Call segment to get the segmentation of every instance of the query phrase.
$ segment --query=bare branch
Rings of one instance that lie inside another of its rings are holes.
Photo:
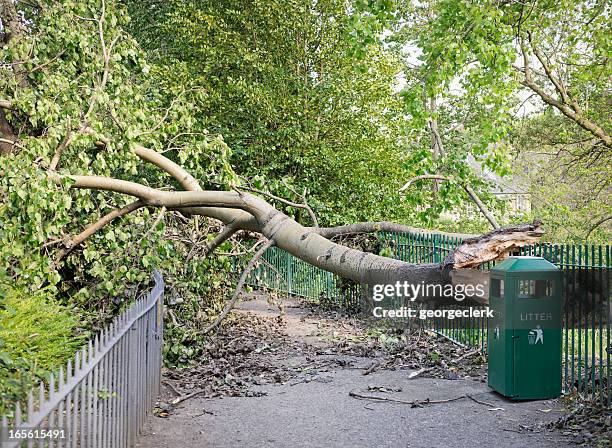
[[[183,95],[185,93],[184,89],[181,93],[173,98],[170,104],[166,109],[164,114],[160,120],[150,129],[138,133],[137,136],[147,135],[152,133],[159,129],[167,119],[171,111],[176,103]]]
[[[307,212],[308,212],[314,227],[317,228],[319,227],[318,220],[315,213],[309,205],[306,198],[306,194],[307,190],[304,187],[304,193],[300,195],[291,187],[286,183],[283,178],[282,182],[285,187],[294,194],[302,200],[302,202],[306,208]]]
[[[134,182],[100,176],[67,175],[73,182],[72,188],[80,188],[109,191],[129,195],[141,199],[148,205],[159,207],[165,206],[169,209],[178,209],[192,207],[207,206],[248,210],[256,207],[254,200],[250,205],[243,199],[244,195],[226,191],[163,191]],[[59,181],[62,177],[54,175],[55,180]]]
[[[490,222],[494,229],[499,229],[500,227],[498,223],[493,215],[490,211],[480,199],[473,189],[468,184],[464,184],[463,187],[466,192],[486,218]]]
[[[274,240],[269,240],[258,250],[249,262],[240,277],[236,288],[232,297],[223,310],[221,314],[217,317],[213,323],[202,331],[203,334],[207,334],[218,326],[234,307],[236,302],[239,297],[248,276],[260,257],[264,254],[267,249],[274,245]]]
[[[240,229],[238,229],[233,226],[229,225],[224,227],[222,231],[209,243],[206,249],[204,256],[208,256],[212,252],[224,242],[236,233]]]
[[[544,70],[544,71],[548,78],[553,84],[558,93],[561,95],[562,100],[565,104],[572,105],[577,113],[581,113],[579,109],[576,102],[571,100],[567,92],[560,79],[557,79],[554,75],[550,66],[546,61],[544,57],[537,47],[533,41],[532,36],[530,32],[528,32],[528,38],[532,49],[534,54],[540,63]]]
[[[461,186],[476,205],[481,212],[490,223],[494,229],[499,229],[500,227],[494,216],[486,206],[480,199],[473,189],[466,183],[462,183]],[[411,186],[415,181],[422,180],[429,180],[431,179],[439,181],[450,181],[450,178],[440,175],[431,175],[428,174],[417,176],[409,181],[398,191],[402,192]]]
[[[190,191],[203,191],[198,181],[185,169],[163,155],[149,148],[136,144],[133,148],[135,154],[142,159],[155,165],[171,176],[176,179],[183,188]],[[186,207],[181,210],[189,214],[206,216],[220,220],[227,225],[232,224],[241,229],[246,230],[258,231],[259,225],[251,214],[238,210],[227,210],[222,208],[212,207]],[[98,143],[103,146],[110,144],[110,139],[104,136],[99,136],[93,129],[86,127],[81,131],[91,135],[96,135],[100,140]]]
[[[158,215],[150,227],[140,240],[142,240],[147,237],[150,233],[154,231],[157,226],[161,221],[166,213],[167,209],[166,207],[161,207],[160,211],[159,211]]]
[[[528,51],[522,39],[520,45],[523,56],[523,69],[515,67],[518,71],[524,74],[524,78],[521,83],[535,92],[547,104],[556,108],[566,116],[585,130],[591,133],[602,141],[607,148],[612,148],[612,137],[605,132],[602,128],[595,123],[584,117],[583,113],[577,112],[574,108],[575,106],[569,105],[559,101],[547,93],[539,86],[534,81],[529,63]]]
[[[313,222],[313,227],[318,227],[318,221],[312,210],[309,205],[305,203],[301,204],[290,201],[272,194],[268,192],[253,188],[244,186],[237,186],[236,189],[239,190],[244,190],[252,192],[263,195],[269,198],[282,203],[289,206],[293,207],[307,210]]]
[[[17,140],[6,139],[4,138],[0,138],[0,144],[5,143],[3,144],[9,145],[8,149],[9,150],[5,152],[11,152],[11,148],[17,148],[22,149],[22,150],[26,148],[20,144],[19,144]],[[2,150],[0,150],[0,153],[6,153]],[[4,146],[0,145],[0,149]]]
[[[62,259],[66,257],[73,249],[82,243],[98,231],[115,219],[126,215],[144,206],[146,202],[139,200],[137,200],[124,207],[112,211],[94,223],[90,225],[79,234],[65,241],[64,242],[65,249],[63,249],[56,255],[54,263],[56,267]]]
[[[113,39],[108,47],[107,47],[104,35],[104,26],[106,11],[106,7],[105,0],[102,0],[101,11],[99,19],[92,19],[98,24],[98,35],[102,51],[103,61],[103,67],[102,78],[99,84],[95,87],[90,100],[88,109],[84,115],[82,128],[88,127],[88,118],[93,111],[98,101],[98,96],[104,89],[107,83],[110,70],[110,62],[113,48],[121,35],[117,34]]]
[[[446,176],[434,174],[426,174],[424,175],[420,175],[415,177],[411,179],[402,186],[399,191],[401,193],[408,189],[414,182],[422,180],[437,180],[444,181],[449,180]]]
[[[593,224],[587,233],[585,237],[585,242],[587,241],[593,231],[602,224],[612,219],[612,216],[608,216],[599,220]]]
[[[192,191],[203,191],[197,180],[185,169],[161,154],[153,150],[140,145],[134,145],[134,152],[138,157],[155,165],[176,179],[185,190]]]

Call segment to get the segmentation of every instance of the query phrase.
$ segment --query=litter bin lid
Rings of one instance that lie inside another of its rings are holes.
[[[495,266],[491,270],[491,272],[513,272],[558,271],[558,267],[541,257],[531,256],[511,256]]]

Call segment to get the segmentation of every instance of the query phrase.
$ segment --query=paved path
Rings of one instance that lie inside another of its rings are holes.
[[[138,446],[142,448],[207,447],[231,448],[244,447],[507,447],[562,447],[571,445],[561,434],[544,429],[544,424],[559,417],[557,401],[511,402],[494,393],[482,382],[462,379],[453,381],[428,378],[407,379],[409,372],[404,370],[380,370],[364,377],[359,369],[338,367],[310,382],[255,386],[253,390],[267,395],[256,397],[232,397],[205,399],[195,397],[184,402],[166,418],[150,417],[146,425],[145,434]],[[402,400],[444,400],[469,395],[492,405],[480,404],[466,398],[439,404],[416,407],[406,404],[358,399],[349,396],[350,391]],[[316,325],[303,319],[304,310],[289,308],[287,312],[287,331],[296,337],[310,338],[307,325]],[[243,305],[250,312],[258,314],[271,313],[263,300]],[[371,390],[383,386],[393,392],[382,393]],[[282,362],[301,362],[299,356]],[[361,365],[368,365],[366,358]]]

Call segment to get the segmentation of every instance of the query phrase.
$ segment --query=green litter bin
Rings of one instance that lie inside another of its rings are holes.
[[[487,345],[488,349],[488,383],[490,387],[505,396],[514,400],[545,399],[558,397],[561,393],[562,327],[562,273],[555,265],[540,257],[511,257],[496,265],[490,272],[489,306],[493,311],[493,318],[488,319]]]

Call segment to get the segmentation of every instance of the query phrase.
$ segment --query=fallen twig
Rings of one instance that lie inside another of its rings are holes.
[[[420,407],[431,404],[440,404],[452,402],[467,398],[479,404],[492,407],[496,405],[483,401],[479,400],[471,395],[462,395],[457,397],[439,400],[432,400],[428,398],[424,400],[415,400],[411,401],[387,397],[382,397],[371,395],[363,395],[354,391],[350,391],[349,396],[360,399],[366,399],[378,401],[391,402],[411,405],[411,407]]]
[[[422,400],[416,400],[410,401],[386,397],[381,397],[370,395],[362,395],[353,391],[349,391],[349,396],[360,399],[366,399],[379,401],[392,402],[411,405],[413,407],[422,407],[423,405],[434,404],[439,404],[451,402],[466,398],[466,394],[461,396],[453,398],[440,400],[432,400],[428,399]]]
[[[196,396],[206,391],[202,389],[189,394],[178,397],[174,399],[170,402],[172,405],[176,405]]]
[[[481,352],[480,349],[475,349],[470,351],[469,351],[459,357],[454,359],[449,362],[451,363],[456,363],[468,357],[472,356]]]
[[[416,378],[424,373],[430,372],[436,368],[436,366],[432,367],[422,368],[409,374],[408,379],[412,379]],[[450,364],[455,364],[464,359],[470,356],[480,353],[480,349],[474,349],[476,350],[469,351],[459,357],[454,359],[450,361]]]
[[[202,331],[202,334],[206,334],[217,327],[229,313],[233,308],[239,297],[248,275],[255,265],[258,260],[268,248],[274,245],[274,240],[268,240],[255,254],[249,262],[240,277],[236,288],[232,297],[226,305],[220,315],[216,318],[214,322]]]
[[[178,391],[172,383],[168,381],[162,381],[162,383],[172,390],[178,397],[182,396],[182,393]]]
[[[417,371],[409,373],[408,379],[413,379],[419,376],[424,373],[431,371],[435,369],[435,367],[431,367],[427,368],[422,368]]]
[[[375,362],[367,368],[362,372],[362,375],[366,375],[370,374],[379,367],[381,363],[379,362]]]
[[[493,404],[483,401],[477,399],[471,395],[466,395],[466,397],[475,402],[482,405],[488,406],[492,408],[493,408],[497,407]]]

